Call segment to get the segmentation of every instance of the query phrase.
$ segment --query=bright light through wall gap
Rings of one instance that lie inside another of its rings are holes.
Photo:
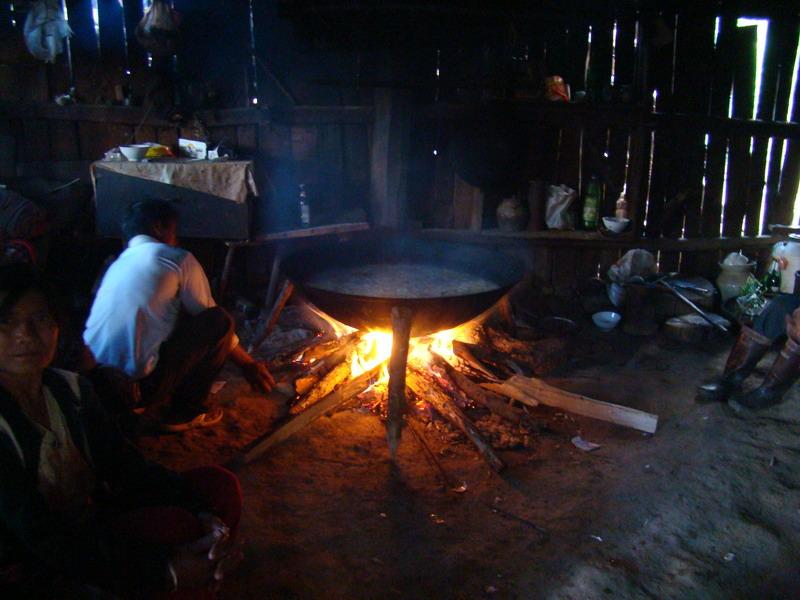
[[[618,28],[618,22],[615,20],[613,24],[612,35],[612,44],[611,65],[610,84],[613,88],[615,81],[616,57],[617,34]]]

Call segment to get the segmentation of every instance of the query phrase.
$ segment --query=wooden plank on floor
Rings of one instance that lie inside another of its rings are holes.
[[[505,381],[509,385],[519,389],[537,400],[542,404],[584,416],[609,422],[639,430],[648,433],[655,433],[658,423],[658,416],[653,414],[628,407],[601,401],[555,388],[538,379],[515,375]]]

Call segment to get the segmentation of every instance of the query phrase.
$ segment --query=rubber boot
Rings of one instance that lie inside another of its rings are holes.
[[[785,393],[800,377],[800,344],[788,338],[786,343],[759,387],[747,393],[737,393],[731,399],[730,403],[733,408],[737,409],[742,406],[748,409],[755,410],[761,409],[778,404],[782,401]]]
[[[738,390],[770,347],[772,340],[747,327],[743,327],[728,357],[722,376],[699,386],[695,400],[701,402],[726,401],[729,395]]]

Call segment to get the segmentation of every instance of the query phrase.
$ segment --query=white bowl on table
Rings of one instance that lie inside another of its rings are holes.
[[[596,326],[603,331],[610,331],[618,325],[621,319],[621,315],[614,311],[602,311],[593,314],[592,319]]]
[[[149,148],[149,144],[136,144],[132,145],[123,145],[119,146],[119,150],[127,160],[134,161],[142,160],[146,155]]]

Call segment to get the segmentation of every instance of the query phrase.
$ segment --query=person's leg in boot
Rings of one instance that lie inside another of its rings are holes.
[[[743,327],[729,355],[722,375],[711,381],[700,385],[697,390],[696,401],[701,402],[726,401],[729,395],[739,389],[743,383],[769,349],[773,340],[749,327]]]
[[[215,306],[196,315],[182,318],[170,338],[162,344],[159,353],[159,361],[155,370],[141,381],[142,403],[147,406],[147,415],[168,422],[181,423],[208,411],[207,400],[212,383],[222,367],[231,350],[233,339],[233,321],[223,309]]]
[[[750,392],[734,394],[729,403],[734,409],[739,410],[743,407],[749,409],[756,410],[779,404],[787,390],[800,378],[800,345],[796,340],[800,339],[800,310],[795,310],[791,317],[787,316],[785,320],[786,326],[787,340],[761,385]]]

